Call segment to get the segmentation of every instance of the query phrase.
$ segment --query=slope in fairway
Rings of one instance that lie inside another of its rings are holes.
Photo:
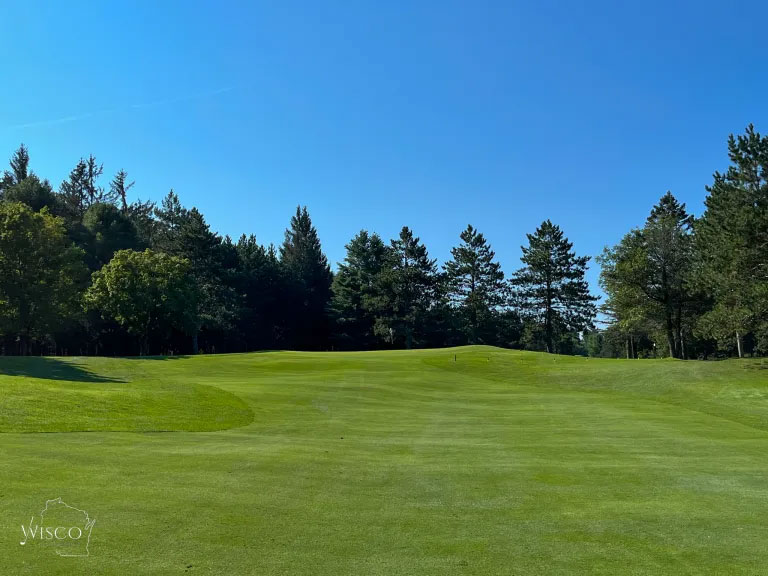
[[[0,359],[0,574],[419,574],[768,574],[768,373],[758,362],[699,362],[599,360],[471,347],[447,350],[358,353],[271,353],[168,359]],[[22,525],[56,497],[94,517],[88,557],[58,557],[49,542],[32,541],[21,547]]]
[[[2,381],[0,392],[0,432],[58,432],[113,431],[153,432],[168,431],[212,431],[247,425],[252,421],[253,413],[249,406],[235,395],[219,388],[196,383],[193,378],[155,378],[152,370],[146,370],[146,361],[125,363],[119,368],[109,361],[90,359],[85,365],[77,359],[42,358],[0,358],[0,377]],[[109,376],[91,370],[100,368],[102,364],[109,367]],[[15,378],[2,378],[10,374]]]

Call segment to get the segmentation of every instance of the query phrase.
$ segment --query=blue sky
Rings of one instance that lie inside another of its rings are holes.
[[[21,141],[29,145],[34,170],[57,185],[81,157],[93,152],[110,175],[122,167],[136,180],[135,194],[158,201],[173,186],[186,206],[200,207],[214,229],[224,234],[254,233],[263,243],[278,243],[297,204],[307,204],[331,262],[343,259],[345,242],[363,226],[389,239],[407,224],[426,242],[432,256],[444,262],[462,229],[470,222],[486,234],[508,274],[517,267],[524,236],[548,217],[563,228],[580,254],[595,255],[645,218],[652,205],[668,188],[698,214],[713,171],[727,167],[726,138],[750,122],[766,129],[765,9],[759,3],[589,2],[287,2],[252,3],[128,2],[4,3],[0,20],[0,52],[3,56],[0,98],[0,157],[9,157]],[[590,279],[596,289],[597,269],[593,263]]]

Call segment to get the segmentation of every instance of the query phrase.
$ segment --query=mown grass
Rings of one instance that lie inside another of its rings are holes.
[[[700,362],[597,360],[471,347],[447,350],[358,353],[273,353],[169,359],[0,359],[0,491],[0,574],[336,574],[768,574],[768,373],[755,361]],[[44,544],[20,546],[21,526],[49,499],[58,497],[96,517],[89,558],[59,558]]]

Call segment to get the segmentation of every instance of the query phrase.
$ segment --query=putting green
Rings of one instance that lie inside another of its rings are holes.
[[[0,574],[252,574],[268,575],[625,574],[768,574],[768,372],[759,361],[702,362],[598,360],[475,347],[442,350],[357,353],[266,353],[167,359],[0,359]],[[94,518],[87,557],[57,556],[55,541],[23,541],[22,529],[52,499],[58,498]]]

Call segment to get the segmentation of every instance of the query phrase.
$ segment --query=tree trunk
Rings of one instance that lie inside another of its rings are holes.
[[[682,330],[681,329],[679,333],[680,353],[680,358],[682,359],[686,359],[686,355],[684,342],[684,338]]]
[[[413,340],[412,330],[410,326],[406,326],[406,349],[411,349]]]
[[[674,358],[676,357],[675,350],[674,337],[673,333],[671,330],[667,331],[667,335],[668,345],[670,357]]]
[[[629,359],[630,359],[630,340],[629,335],[626,340],[626,358]]]
[[[668,342],[669,352],[671,357],[675,358],[676,356],[675,340],[674,335],[672,317],[671,311],[667,310],[666,319],[666,334]]]
[[[197,355],[199,350],[198,335],[198,333],[199,332],[195,331],[192,337],[192,350],[194,355]]]
[[[741,339],[740,335],[738,331],[736,331],[736,341],[737,345],[738,357],[741,358],[743,357],[742,352]]]

